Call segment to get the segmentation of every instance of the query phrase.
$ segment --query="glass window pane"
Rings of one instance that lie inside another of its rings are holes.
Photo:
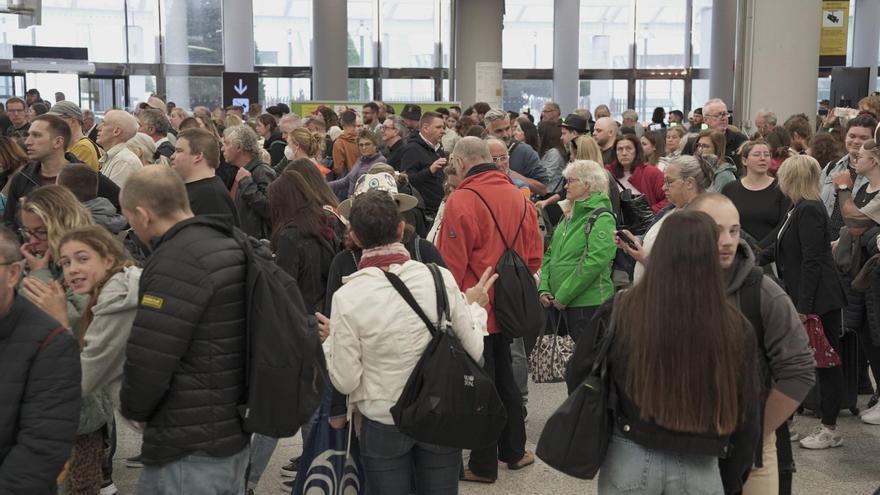
[[[636,35],[638,68],[652,68],[685,67],[686,2],[679,0],[639,0],[637,6],[637,24]]]
[[[177,106],[189,109],[199,106],[205,106],[211,109],[221,106],[222,90],[222,81],[220,77],[184,76],[166,76],[167,101],[174,101]]]
[[[692,61],[692,66],[698,68],[710,68],[711,34],[712,0],[694,0],[693,7],[693,18],[692,41],[693,50]]]
[[[285,0],[279,3],[259,0],[253,3],[254,13],[254,31],[256,54],[256,65],[267,66],[311,66],[310,49],[313,37],[312,14],[312,0]]]
[[[705,79],[694,79],[692,82],[692,105],[691,103],[692,110],[698,108],[702,108],[703,104],[710,99],[709,92],[709,80]]]
[[[818,101],[826,100],[830,100],[831,86],[831,77],[830,76],[826,77],[819,77],[817,87],[818,91],[817,96]]]
[[[363,79],[349,78],[348,83],[348,101],[357,101],[364,102],[373,100],[373,79]]]
[[[505,12],[503,22],[502,40],[503,44],[502,62],[504,68],[551,68],[553,63],[553,0],[505,0]]]
[[[374,49],[373,16],[373,0],[348,0],[348,66],[374,66],[375,62]]]
[[[280,103],[289,103],[295,101],[303,101],[311,99],[311,81],[307,78],[260,78],[261,91],[263,94],[259,101],[264,102],[265,107],[271,106]]]
[[[79,103],[79,78],[77,74],[43,73],[32,73],[28,72],[26,75],[27,89],[36,88],[40,93],[42,98],[50,102],[54,102],[54,93],[59,91],[65,94],[65,97],[74,102]]]
[[[426,102],[434,101],[434,79],[382,79],[382,100],[387,101]]]
[[[628,80],[581,80],[579,83],[579,94],[578,107],[590,110],[591,114],[595,114],[595,109],[598,105],[603,104],[607,105],[610,109],[612,118],[619,121],[622,120],[621,115],[627,107]]]
[[[631,68],[631,48],[633,41],[633,0],[581,0],[580,9],[580,32],[579,68]]]
[[[165,0],[163,16],[165,27],[165,35],[166,63],[175,64],[223,64],[222,11],[222,0]]]
[[[451,0],[440,0],[440,39],[442,50],[442,55],[440,67],[449,67],[450,51],[451,42],[450,35],[452,30],[451,17]]]
[[[649,122],[653,113],[654,107],[663,107],[667,113],[672,109],[683,109],[684,91],[684,80],[638,80],[636,84],[636,105],[635,109],[638,113],[640,122]]]
[[[159,9],[158,2],[143,1],[139,2],[128,1],[128,30],[129,58],[131,63],[159,63]]]
[[[380,22],[381,31],[382,63],[383,67],[409,67],[430,68],[435,66],[435,39],[439,33],[435,33],[435,16],[439,14],[435,10],[435,0],[382,0],[381,5],[381,12],[382,16]]]
[[[503,110],[510,111],[521,112],[524,107],[528,107],[533,116],[540,116],[544,103],[552,99],[553,89],[552,80],[503,80],[502,84],[503,106]]]
[[[129,77],[129,88],[130,108],[137,108],[138,104],[146,101],[152,94],[156,92],[156,76],[150,75],[133,75]]]

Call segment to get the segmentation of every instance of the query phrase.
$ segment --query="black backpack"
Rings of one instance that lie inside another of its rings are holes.
[[[481,366],[470,357],[452,331],[446,288],[439,270],[435,264],[427,264],[435,284],[439,326],[430,321],[402,280],[393,273],[385,272],[387,278],[401,296],[424,322],[432,338],[408,379],[400,396],[390,411],[396,425],[400,431],[421,442],[467,449],[483,448],[496,444],[506,423],[507,414],[492,380]]]
[[[493,307],[498,327],[503,335],[509,338],[534,337],[544,324],[545,313],[539,302],[537,287],[532,273],[520,255],[515,251],[514,247],[521,232],[523,223],[529,206],[524,198],[524,210],[514,239],[508,244],[490,206],[477,191],[469,188],[461,188],[473,192],[483,202],[489,212],[498,233],[505,246],[505,250],[496,264],[495,269],[499,276],[495,284]]]
[[[326,366],[318,332],[316,318],[307,311],[295,279],[272,261],[271,257],[261,252],[262,244],[238,229],[234,229],[234,236],[245,253],[247,261],[246,292],[247,325],[246,384],[247,389],[245,403],[239,406],[245,431],[277,438],[290,437],[308,421],[319,405],[324,391],[324,378],[321,370]]]

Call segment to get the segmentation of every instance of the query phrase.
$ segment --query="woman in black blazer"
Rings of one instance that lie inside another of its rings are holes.
[[[827,212],[820,198],[820,183],[821,167],[815,159],[805,154],[785,160],[779,170],[777,177],[780,189],[793,205],[779,230],[774,250],[776,265],[786,290],[802,319],[809,315],[817,315],[821,320],[828,341],[834,349],[839,351],[842,326],[841,308],[846,307],[846,296],[832,258]],[[842,437],[836,427],[837,417],[843,400],[844,380],[841,366],[817,369],[818,382],[821,389],[821,423],[812,434],[802,439],[800,443],[803,448],[820,449],[842,446]]]

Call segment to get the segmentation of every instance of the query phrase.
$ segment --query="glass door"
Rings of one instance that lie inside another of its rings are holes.
[[[86,75],[79,78],[80,103],[81,108],[87,108],[97,113],[103,113],[112,109],[123,109],[128,106],[129,96],[128,78],[124,76],[104,76]]]
[[[16,95],[23,97],[25,92],[25,78],[23,74],[9,73],[0,73],[0,99],[4,102],[9,98]]]

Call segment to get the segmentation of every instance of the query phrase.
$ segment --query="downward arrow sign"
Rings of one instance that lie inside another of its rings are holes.
[[[238,84],[234,86],[233,87],[233,88],[236,92],[239,95],[243,95],[247,89],[247,88],[246,84],[245,86],[242,79],[239,79]]]

